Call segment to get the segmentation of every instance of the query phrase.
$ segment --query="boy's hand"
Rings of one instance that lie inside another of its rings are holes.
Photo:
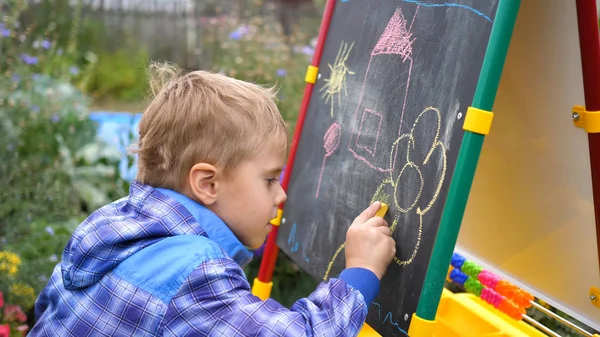
[[[396,251],[396,245],[394,240],[391,236],[391,232],[386,221],[381,217],[374,217],[381,206],[381,202],[375,202],[360,214],[353,222],[347,231],[346,238],[345,254],[346,258],[346,268],[364,268],[373,272],[381,280],[389,264],[395,255]]]

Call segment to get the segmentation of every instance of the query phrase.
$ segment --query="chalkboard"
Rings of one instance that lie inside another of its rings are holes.
[[[343,242],[347,229],[355,217],[374,200],[380,200],[391,205],[386,217],[397,243],[397,254],[382,282],[380,293],[370,308],[367,323],[384,336],[404,336],[416,309],[437,229],[462,138],[464,116],[473,99],[497,7],[497,1],[466,0],[462,1],[340,0],[336,4],[319,67],[319,76],[313,90],[293,167],[283,219],[277,240],[278,246],[316,279],[322,280],[337,276],[345,265]]]

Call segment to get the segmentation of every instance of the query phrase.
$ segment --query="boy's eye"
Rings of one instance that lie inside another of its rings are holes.
[[[269,186],[270,186],[278,181],[278,179],[276,178],[270,178],[268,179],[267,180]]]

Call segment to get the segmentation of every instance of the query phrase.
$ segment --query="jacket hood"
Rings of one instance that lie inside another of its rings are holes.
[[[187,209],[181,204],[152,187],[140,184],[134,181],[131,186],[129,195],[99,209],[90,215],[74,232],[63,252],[61,264],[61,268],[64,287],[70,290],[84,288],[97,282],[120,263],[136,252],[166,237],[185,234],[207,235],[200,225]]]

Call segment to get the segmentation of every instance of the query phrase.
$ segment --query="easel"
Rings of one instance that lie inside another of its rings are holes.
[[[492,110],[520,5],[520,0],[500,0],[495,20],[472,106],[468,111],[463,126],[465,131],[449,192],[417,310],[412,319],[409,331],[409,336],[461,336],[461,328],[471,329],[478,327],[483,335],[498,336],[526,336],[543,335],[522,322],[513,321],[490,310],[485,310],[485,305],[472,296],[453,295],[443,288],[454,251],[485,136],[490,132],[493,115]],[[573,123],[588,133],[596,225],[597,242],[600,242],[600,93],[600,48],[596,4],[593,0],[576,0],[586,107],[573,107]],[[336,1],[328,0],[323,18],[316,51],[306,76],[307,85],[296,128],[285,175],[283,181],[283,188],[287,190],[298,142],[313,86],[316,81],[321,54]],[[283,205],[281,205],[278,216],[273,222],[274,230],[269,238],[258,277],[254,282],[253,291],[259,297],[265,299],[269,297],[272,286],[271,280],[278,249],[275,243],[278,227],[281,222]],[[380,336],[372,329],[366,325],[360,336]],[[600,298],[600,294],[593,287],[590,291],[590,297]]]

